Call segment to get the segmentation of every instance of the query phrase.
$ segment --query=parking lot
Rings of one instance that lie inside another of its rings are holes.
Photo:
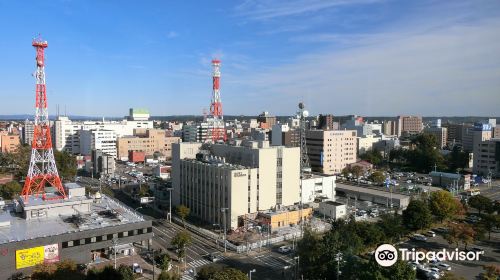
[[[484,254],[480,256],[479,261],[443,261],[443,263],[449,265],[453,274],[464,277],[466,279],[476,279],[483,271],[483,265],[500,263],[500,233],[492,233],[490,241],[477,242],[468,246],[469,251],[470,249],[476,247],[479,249],[484,250]],[[426,237],[427,241],[420,241],[413,239],[407,241],[399,244],[399,247],[406,248],[410,250],[415,249],[415,250],[436,251],[445,249],[451,252],[456,250],[455,246],[448,243],[439,232],[435,237]],[[428,263],[422,263],[426,269],[433,266]],[[458,249],[460,251],[466,251],[462,243]]]

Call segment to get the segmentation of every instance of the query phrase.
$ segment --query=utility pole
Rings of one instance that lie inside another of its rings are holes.
[[[226,221],[226,211],[229,209],[227,208],[221,208],[221,212],[223,212],[224,228],[224,250],[225,254],[227,251],[226,242],[227,242],[226,237],[227,239],[226,232],[227,232],[226,225],[227,224]]]
[[[116,259],[117,261],[116,252],[116,247],[118,244],[117,245],[118,241],[118,238],[116,237],[115,236],[112,240],[112,241],[114,248],[114,267],[116,270],[116,264],[117,266]]]

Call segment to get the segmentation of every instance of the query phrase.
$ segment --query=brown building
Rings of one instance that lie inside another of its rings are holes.
[[[20,144],[21,144],[19,135],[3,134],[4,135],[0,135],[0,145],[1,149],[0,151],[3,153],[10,153],[15,152]]]
[[[318,118],[318,129],[329,130],[334,130],[334,120],[333,115],[329,114],[325,115],[320,114]]]
[[[493,137],[491,138],[500,138],[500,125],[496,125],[493,129]]]
[[[440,146],[440,148],[442,148],[446,146],[448,142],[447,137],[448,136],[446,127],[432,127],[424,129],[424,132],[435,136],[436,139]]]
[[[261,128],[266,129],[271,129],[276,123],[276,118],[275,116],[271,116],[268,112],[264,112],[257,117],[257,121],[260,125]]]
[[[117,139],[117,151],[119,159],[126,159],[129,155],[129,151],[135,151],[144,152],[146,156],[153,156],[156,151],[164,155],[167,159],[171,159],[171,147],[173,143],[180,143],[180,137],[174,137],[166,136],[166,131],[158,129],[134,129],[134,136],[125,136]]]
[[[423,129],[423,125],[422,118],[421,116],[399,116],[398,115],[396,124],[397,126],[397,135],[400,136],[404,133],[411,135],[420,133]]]

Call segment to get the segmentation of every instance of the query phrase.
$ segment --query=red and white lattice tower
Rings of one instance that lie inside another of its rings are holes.
[[[48,45],[47,41],[43,41],[40,37],[33,40],[32,44],[36,51],[36,64],[37,68],[34,74],[36,79],[36,95],[34,127],[34,133],[33,137],[31,158],[28,172],[22,192],[23,199],[27,202],[28,196],[33,195],[37,197],[41,195],[43,199],[50,199],[46,197],[45,188],[46,185],[54,187],[59,194],[55,196],[51,196],[51,199],[67,198],[61,182],[56,165],[53,152],[48,113],[44,65],[44,50]]]
[[[215,143],[219,141],[226,141],[226,136],[224,120],[223,121],[222,103],[220,93],[220,67],[221,61],[217,59],[212,60],[213,72],[213,87],[212,102],[210,107],[211,121],[210,119],[211,124],[210,124],[212,132],[212,142]]]

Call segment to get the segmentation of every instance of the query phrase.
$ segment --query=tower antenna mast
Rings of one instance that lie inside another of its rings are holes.
[[[37,198],[40,194],[43,199],[54,199],[67,198],[56,166],[52,145],[48,112],[48,107],[46,90],[45,71],[44,67],[45,63],[44,50],[48,47],[48,43],[39,36],[32,41],[32,45],[36,50],[36,68],[35,77],[36,81],[35,102],[34,134],[33,136],[31,157],[28,172],[23,189],[21,194],[27,204],[29,195],[35,195]],[[45,191],[45,185],[54,187],[58,195],[47,197]]]

